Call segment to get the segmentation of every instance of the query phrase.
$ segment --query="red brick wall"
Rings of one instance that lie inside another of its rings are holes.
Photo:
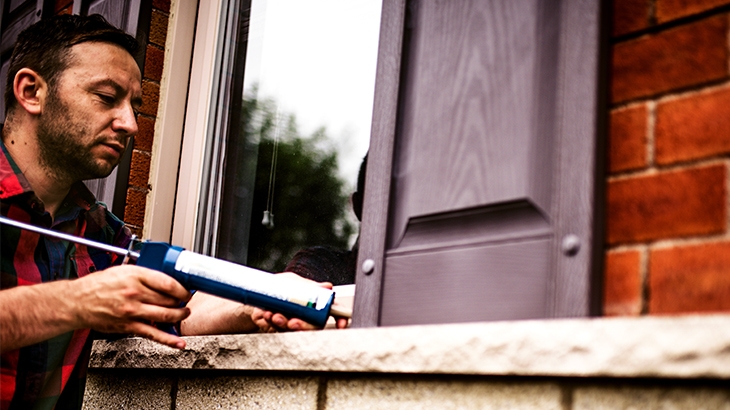
[[[159,99],[160,86],[164,57],[164,49],[171,4],[171,0],[152,0],[152,11],[149,38],[146,45],[142,87],[143,95],[143,102],[138,119],[139,132],[135,139],[129,178],[125,211],[125,222],[130,229],[141,238],[142,236],[147,194],[149,190],[148,180],[149,176],[152,146]],[[56,0],[54,6],[54,14],[72,14],[73,0]]]
[[[607,246],[605,267],[604,310],[605,315],[627,315],[730,311],[730,233],[728,229],[730,142],[730,0],[614,0],[611,48],[610,119],[606,218]]]
[[[147,194],[150,188],[148,184],[155,124],[157,117],[165,45],[170,9],[170,0],[153,0],[149,39],[146,50],[142,87],[143,102],[138,119],[139,132],[135,140],[130,169],[129,184],[127,195],[127,203],[125,209],[125,221],[135,234],[142,237]]]

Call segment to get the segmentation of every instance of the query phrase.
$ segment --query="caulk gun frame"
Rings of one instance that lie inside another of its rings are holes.
[[[64,240],[75,243],[81,244],[86,246],[103,250],[121,255],[125,257],[125,261],[129,259],[138,260],[140,253],[125,249],[90,240],[76,236],[36,226],[0,216],[0,223],[22,229]]]
[[[269,310],[275,308],[282,313],[291,314],[314,324],[324,326],[330,313],[336,316],[351,317],[351,312],[346,309],[339,309],[333,306],[334,292],[329,297],[326,307],[314,309],[298,304],[287,299],[283,299],[234,283],[227,283],[209,275],[205,270],[194,273],[177,267],[178,258],[182,255],[194,255],[181,248],[164,243],[152,242],[145,242],[145,250],[139,253],[131,250],[134,245],[136,237],[132,239],[128,249],[113,246],[68,234],[24,223],[0,216],[0,223],[22,229],[117,254],[123,256],[125,264],[130,259],[134,259],[138,265],[163,272],[171,276],[184,285],[189,282],[191,288],[244,303],[250,300],[250,304]],[[254,269],[198,254],[195,259],[203,258],[212,260],[219,264],[227,264],[234,265],[238,269]],[[170,252],[176,255],[173,261],[168,257]],[[225,266],[221,271],[227,271]],[[193,263],[193,267],[200,267]]]

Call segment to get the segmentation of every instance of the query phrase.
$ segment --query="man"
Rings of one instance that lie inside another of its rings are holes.
[[[133,56],[139,50],[134,38],[111,26],[102,17],[61,16],[41,21],[20,34],[9,66],[6,93],[6,121],[3,128],[0,158],[0,196],[2,216],[126,248],[131,238],[123,223],[100,205],[80,181],[107,176],[119,162],[130,138],[137,133],[136,113],[141,104],[141,75]],[[314,327],[302,321],[199,293],[194,296],[176,281],[162,273],[131,265],[120,266],[116,255],[10,227],[1,226],[1,287],[0,294],[1,408],[79,408],[83,396],[84,376],[90,345],[90,329],[107,333],[135,334],[182,350],[185,340],[157,329],[151,322],[181,323],[182,335],[285,330],[308,330]]]

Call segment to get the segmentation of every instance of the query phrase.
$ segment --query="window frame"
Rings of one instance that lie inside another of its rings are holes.
[[[178,233],[177,238],[173,239],[175,207],[176,202],[186,210],[191,206],[186,203],[192,199],[191,193],[195,188],[195,180],[190,179],[181,180],[179,173],[183,148],[184,129],[197,129],[197,122],[204,120],[203,116],[193,116],[205,108],[204,101],[195,98],[189,101],[189,96],[202,93],[205,82],[204,75],[205,69],[198,64],[194,73],[192,69],[194,42],[199,41],[205,44],[215,26],[205,17],[214,13],[215,1],[205,2],[198,16],[198,2],[178,1],[171,4],[170,16],[176,16],[169,21],[162,78],[160,88],[160,101],[157,119],[155,123],[155,136],[152,149],[149,180],[152,189],[148,193],[144,220],[143,237],[150,240],[170,242],[187,248],[191,245],[186,242],[183,234]],[[189,143],[195,142],[196,134],[190,132],[186,137]],[[190,169],[189,179],[195,174]],[[177,230],[184,229],[182,225]],[[189,29],[196,26],[196,30]]]
[[[214,101],[213,93],[217,61],[215,55],[220,46],[219,23],[227,0],[213,0],[204,2],[174,2],[170,14],[176,17],[170,21],[158,113],[149,179],[152,189],[148,196],[143,237],[153,240],[167,241],[187,249],[195,250],[195,240],[198,230],[197,224],[189,221],[196,221],[200,206],[199,201],[203,180],[205,159],[204,154],[211,135],[208,131],[212,122],[210,114]],[[189,27],[195,27],[194,33]]]

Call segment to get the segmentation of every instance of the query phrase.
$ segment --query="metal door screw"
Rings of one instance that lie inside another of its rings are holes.
[[[371,259],[367,259],[363,262],[362,267],[362,269],[364,273],[368,275],[372,273],[374,270],[375,265],[375,261]]]
[[[569,234],[564,237],[562,241],[561,248],[563,252],[566,256],[574,256],[579,252],[581,243],[580,244],[580,239],[577,235]]]

